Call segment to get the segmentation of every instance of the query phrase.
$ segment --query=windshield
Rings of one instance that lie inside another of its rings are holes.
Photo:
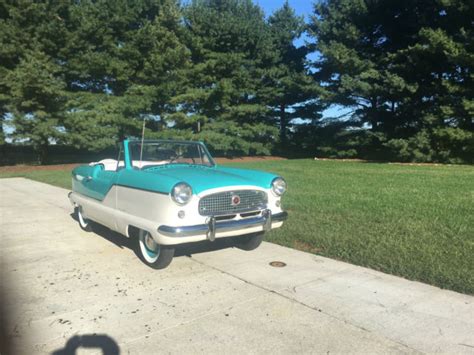
[[[174,164],[188,164],[208,166],[213,166],[214,162],[209,154],[203,144],[196,142],[153,141],[143,141],[143,147],[141,141],[129,142],[130,159],[134,168],[144,169],[161,165]]]

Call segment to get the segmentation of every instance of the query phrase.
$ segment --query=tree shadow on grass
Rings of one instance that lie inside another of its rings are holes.
[[[232,238],[221,238],[212,242],[208,241],[181,244],[176,246],[175,257],[188,256],[193,256],[191,255],[196,254],[236,247]],[[129,238],[121,234],[111,230],[104,226],[97,223],[92,223],[92,234],[99,236],[103,238],[121,249],[127,248],[133,251],[137,254],[136,241],[136,235]],[[75,214],[71,212],[70,216],[77,222],[77,218]]]

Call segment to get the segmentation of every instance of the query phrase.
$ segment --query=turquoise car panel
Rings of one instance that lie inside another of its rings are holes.
[[[230,168],[217,166],[211,167],[197,165],[177,164],[159,166],[144,170],[146,175],[150,175],[149,180],[151,175],[158,176],[160,179],[166,177],[166,181],[171,182],[164,188],[169,192],[175,183],[181,182],[185,182],[191,186],[194,194],[198,194],[206,190],[216,188],[220,188],[228,186],[257,186],[263,188],[269,188],[272,180],[277,176],[273,174],[253,170]]]
[[[117,185],[159,193],[165,194],[169,194],[174,185],[180,182],[185,182],[191,186],[194,194],[199,194],[204,191],[211,189],[232,186],[255,186],[267,189],[270,188],[272,180],[278,175],[259,171],[216,166],[210,167],[196,165],[178,164],[160,166],[142,170],[130,169],[123,169],[117,172],[111,171],[100,171],[97,176],[89,180],[85,179],[81,181],[73,180],[73,190],[85,195],[99,200],[103,200],[112,186]],[[86,166],[81,166],[73,170],[73,175],[78,174],[84,176],[91,176],[92,171],[92,167]]]
[[[111,188],[115,183],[117,178],[118,172],[112,171],[105,171],[99,165],[93,166],[84,165],[76,168],[72,171],[73,179],[73,191],[75,191],[86,196],[99,200],[103,200]]]
[[[123,141],[124,154],[125,168],[128,170],[132,169],[131,161],[130,156],[129,144],[129,140],[127,139]]]
[[[154,166],[140,170],[132,167],[129,151],[129,141],[125,140],[123,145],[125,162],[125,167],[117,171],[105,171],[101,165],[90,166],[86,164],[73,169],[73,191],[98,200],[103,200],[112,187],[116,185],[159,193],[166,194],[170,193],[174,185],[180,182],[185,182],[191,186],[194,194],[199,194],[210,189],[232,186],[255,186],[266,189],[270,188],[272,180],[278,175],[260,171],[216,166],[218,165],[208,166],[189,164],[170,164]]]
[[[153,174],[146,172],[146,170],[131,170],[125,169],[120,172],[117,181],[117,185],[159,193],[165,194],[169,194],[172,188],[178,181],[172,177]]]

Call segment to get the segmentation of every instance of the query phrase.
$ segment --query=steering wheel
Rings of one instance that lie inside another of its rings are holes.
[[[182,155],[178,155],[176,156],[171,158],[169,163],[171,164],[172,163],[175,161],[176,161],[181,158],[187,159],[191,159],[194,165],[195,164],[196,164],[195,158],[193,157],[186,158]],[[181,163],[190,164],[187,162],[183,162]]]
[[[180,154],[177,155],[173,157],[170,157],[170,159],[169,164],[170,164],[176,161],[181,158],[182,158],[184,157]]]

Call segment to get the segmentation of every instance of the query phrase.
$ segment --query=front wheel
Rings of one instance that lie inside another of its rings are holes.
[[[243,250],[250,251],[255,249],[260,246],[263,240],[264,234],[264,232],[258,232],[260,233],[255,233],[243,236],[237,237],[235,237],[235,243],[237,247]]]
[[[167,267],[171,262],[173,258],[174,254],[174,248],[172,247],[160,245],[156,243],[149,232],[143,230],[139,230],[137,247],[137,252],[143,262],[149,266],[155,269],[163,269]]]

